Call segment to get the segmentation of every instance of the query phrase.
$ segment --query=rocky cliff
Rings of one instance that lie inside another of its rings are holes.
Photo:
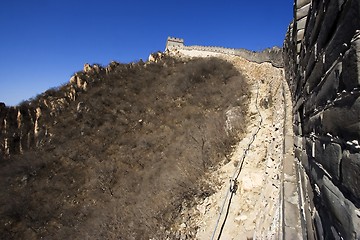
[[[21,153],[25,150],[40,147],[46,142],[51,140],[51,132],[50,127],[54,122],[59,121],[56,117],[68,107],[71,102],[75,102],[78,95],[86,91],[96,82],[103,80],[106,75],[111,73],[120,63],[112,62],[105,69],[97,64],[91,65],[85,64],[83,70],[76,73],[72,76],[68,83],[58,88],[49,90],[39,95],[32,99],[23,102],[17,106],[12,106],[8,107],[4,103],[0,103],[0,160],[14,154]]]

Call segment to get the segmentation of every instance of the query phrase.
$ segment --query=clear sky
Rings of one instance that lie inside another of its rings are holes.
[[[292,18],[292,0],[271,1],[267,0],[248,1],[234,0],[209,1],[183,0],[152,0],[99,0],[2,0],[0,6],[0,102],[4,102],[8,105],[15,105],[48,89],[66,83],[75,72],[82,69],[84,63],[98,63],[102,65],[106,65],[113,60],[125,63],[142,59],[146,60],[149,54],[159,50],[163,51],[168,36],[180,37],[185,39],[185,45],[221,46],[232,48],[245,48],[251,50],[260,50],[269,47],[282,45],[288,25]]]

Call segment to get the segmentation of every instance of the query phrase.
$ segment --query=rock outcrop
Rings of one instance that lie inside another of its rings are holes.
[[[0,160],[11,154],[21,153],[25,150],[35,147],[41,147],[45,141],[51,140],[51,133],[50,126],[55,120],[56,116],[67,108],[72,102],[76,101],[78,95],[88,90],[91,85],[102,80],[106,74],[111,74],[120,63],[112,62],[105,68],[97,64],[91,65],[86,63],[83,70],[74,74],[70,79],[69,83],[57,89],[51,89],[31,100],[24,102],[17,106],[7,106],[3,103],[0,103]]]

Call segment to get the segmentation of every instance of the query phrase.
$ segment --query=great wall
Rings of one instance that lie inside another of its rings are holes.
[[[288,106],[286,116],[292,120],[292,127],[285,124],[282,136],[284,141],[281,184],[283,188],[279,191],[280,205],[280,213],[277,239],[360,239],[360,77],[360,2],[356,0],[335,0],[328,1],[312,0],[294,0],[294,18],[288,29],[283,48],[267,49],[261,52],[254,52],[242,49],[232,49],[219,47],[185,46],[182,39],[169,38],[166,47],[167,51],[188,55],[192,52],[202,52],[202,56],[222,55],[237,56],[256,63],[271,63],[275,68],[284,69],[291,96],[292,106]],[[119,63],[114,62],[105,68],[95,65],[85,65],[84,70],[74,75],[69,84],[63,87],[62,95],[40,97],[29,106],[8,107],[3,104],[0,105],[0,160],[3,161],[7,155],[20,153],[24,150],[37,147],[51,138],[51,133],[47,131],[44,119],[48,119],[65,110],[68,103],[75,100],[77,95],[86,90],[95,81],[101,81],[102,74],[107,74]],[[156,61],[162,54],[153,54],[150,61]]]

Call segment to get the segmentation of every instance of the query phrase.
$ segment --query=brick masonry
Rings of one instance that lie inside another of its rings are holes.
[[[284,60],[286,76],[292,96],[293,108],[293,122],[295,155],[296,161],[302,166],[298,169],[301,180],[299,185],[302,202],[302,214],[304,225],[303,236],[309,239],[340,239],[360,239],[360,98],[360,0],[331,0],[327,1],[313,0],[295,0],[294,7],[294,18],[288,29],[284,45]]]

